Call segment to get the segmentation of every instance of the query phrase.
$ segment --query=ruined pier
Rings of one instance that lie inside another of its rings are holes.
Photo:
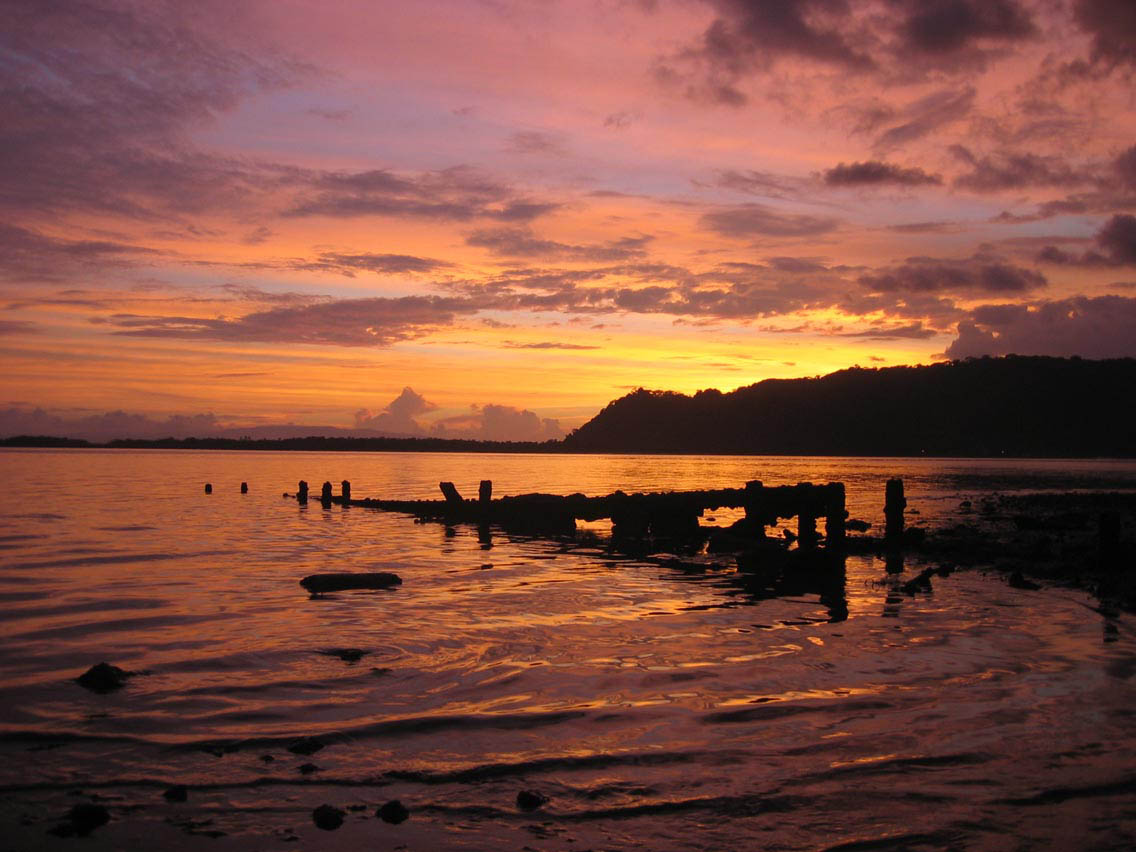
[[[611,520],[613,538],[681,538],[702,534],[698,519],[706,512],[726,508],[746,510],[744,523],[749,535],[762,535],[765,527],[777,525],[780,520],[797,517],[800,548],[815,548],[822,540],[816,523],[824,518],[824,541],[829,548],[842,547],[845,540],[845,489],[842,483],[765,486],[759,481],[750,481],[742,488],[628,494],[620,490],[605,496],[529,494],[493,498],[491,480],[481,481],[478,499],[464,499],[452,482],[439,483],[444,500],[393,500],[351,497],[350,483],[345,481],[338,496],[332,494],[331,482],[325,483],[319,500],[324,506],[341,505],[409,514],[419,520],[496,526],[506,530],[542,534],[569,535],[575,532],[577,521]],[[309,500],[307,482],[301,482],[296,499],[303,503]]]

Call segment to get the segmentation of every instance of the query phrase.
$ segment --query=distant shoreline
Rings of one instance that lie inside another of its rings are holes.
[[[719,452],[700,450],[621,450],[582,449],[569,447],[562,441],[530,442],[499,442],[458,439],[418,438],[328,438],[316,436],[301,438],[269,439],[192,438],[180,439],[121,439],[103,443],[55,436],[16,436],[0,439],[0,448],[75,449],[129,449],[291,452],[406,452],[560,455],[729,456],[831,458],[904,458],[973,459],[980,460],[1015,459],[1125,461],[1136,459],[1136,455],[1058,455],[925,453],[920,454],[821,452],[782,452],[766,450],[747,452]]]

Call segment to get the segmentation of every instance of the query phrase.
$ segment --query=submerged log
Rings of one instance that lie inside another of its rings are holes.
[[[309,575],[299,581],[300,585],[312,594],[349,590],[372,589],[387,589],[401,584],[402,580],[398,575],[387,572],[372,572],[370,573],[330,573]]]

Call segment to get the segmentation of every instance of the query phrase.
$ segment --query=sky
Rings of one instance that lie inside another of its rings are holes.
[[[1100,358],[1136,355],[1136,7],[1127,0],[422,0],[417,2],[0,0],[0,434],[71,434],[94,438],[286,431],[287,423],[375,433],[537,440],[561,436],[637,386],[689,392],[835,371],[1014,353]]]

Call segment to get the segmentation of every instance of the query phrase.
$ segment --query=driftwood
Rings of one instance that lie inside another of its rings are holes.
[[[309,575],[300,580],[300,585],[312,594],[319,594],[338,591],[364,589],[385,589],[402,584],[402,580],[398,575],[387,572],[372,572],[370,573],[329,573]]]

